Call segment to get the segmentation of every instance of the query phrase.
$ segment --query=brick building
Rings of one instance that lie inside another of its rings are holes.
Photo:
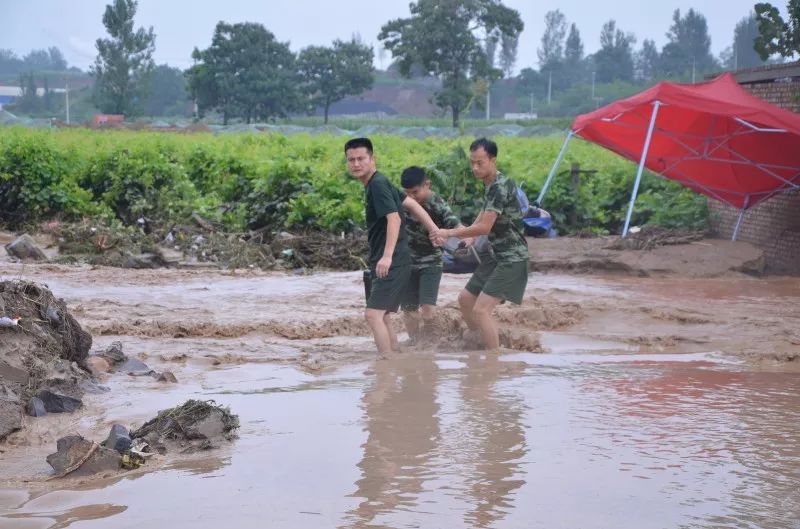
[[[739,231],[738,240],[748,242],[764,250],[767,270],[774,273],[800,274],[800,192],[795,190],[780,194],[749,209],[744,218]],[[776,65],[733,72],[737,80],[742,86],[758,97],[776,105],[800,113],[800,62]],[[710,200],[711,228],[716,236],[731,238],[739,214],[738,210],[718,201]]]

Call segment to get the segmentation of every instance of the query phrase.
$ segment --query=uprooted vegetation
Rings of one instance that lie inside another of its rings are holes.
[[[238,233],[222,233],[198,216],[194,216],[197,222],[190,224],[172,224],[165,228],[151,228],[148,233],[141,227],[125,227],[118,224],[105,225],[87,221],[76,223],[51,223],[47,225],[48,232],[58,241],[60,255],[54,261],[65,263],[85,262],[89,264],[130,268],[152,268],[204,263],[225,268],[258,268],[264,270],[310,268],[345,270],[357,270],[364,266],[363,255],[367,242],[363,235],[346,235],[315,231],[296,234],[281,232],[276,234],[261,230]]]
[[[238,416],[232,413],[229,408],[218,405],[213,401],[188,400],[184,404],[162,411],[155,417],[130,434],[132,439],[143,439],[158,452],[163,453],[173,448],[183,453],[213,448],[223,441],[231,441],[235,437],[239,424]]]

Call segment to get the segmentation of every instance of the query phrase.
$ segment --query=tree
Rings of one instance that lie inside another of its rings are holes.
[[[474,95],[473,84],[476,80],[490,81],[498,78],[501,74],[500,70],[490,67],[480,37],[497,33],[515,38],[522,32],[523,24],[518,12],[505,6],[498,0],[419,0],[410,4],[411,17],[393,20],[384,25],[378,37],[397,59],[401,74],[407,77],[411,75],[412,67],[418,64],[426,74],[438,77],[442,85],[434,97],[438,107],[451,110],[453,126],[458,128],[461,114]]]
[[[19,98],[16,102],[15,107],[21,112],[30,114],[38,112],[41,108],[41,99],[38,95],[33,72],[20,74],[19,85],[21,90],[21,94]]]
[[[642,44],[642,49],[636,54],[636,68],[637,78],[646,81],[650,81],[654,79],[658,76],[660,69],[660,55],[653,39],[645,39]]]
[[[53,91],[49,88],[49,80],[45,75],[43,85],[43,95],[41,99],[41,105],[44,110],[48,112],[52,112],[55,108],[55,95]]]
[[[259,23],[242,23],[230,24],[221,21],[216,27],[210,48],[200,51],[196,47],[192,55],[197,64],[187,71],[189,91],[196,100],[201,115],[214,108],[223,114],[223,121],[226,125],[230,117],[243,117],[249,123],[254,119],[269,119],[285,116],[301,107],[300,80],[296,70],[296,59],[288,44],[277,41],[274,35]]]
[[[154,67],[152,56],[155,48],[155,37],[152,26],[146,30],[142,27],[134,31],[134,18],[136,14],[138,2],[134,0],[114,0],[113,4],[107,5],[103,17],[103,24],[111,38],[97,39],[96,44],[98,54],[91,72],[95,79],[95,103],[102,112],[113,114],[136,115],[141,113],[149,85],[149,77]]]
[[[793,57],[800,52],[800,0],[788,0],[786,10],[789,17],[785,22],[778,9],[769,3],[759,3],[755,5],[755,14],[758,25],[759,35],[754,44],[755,48],[762,60],[766,60],[772,55],[779,55],[783,57]]]
[[[58,47],[48,47],[49,63],[49,68],[54,71],[66,71],[68,68],[68,64],[61,51]]]
[[[0,49],[0,74],[15,74],[20,73],[23,69],[23,63],[13,51],[9,49]]]
[[[625,81],[632,82],[634,69],[632,47],[637,39],[631,34],[627,34],[617,28],[615,20],[610,20],[603,25],[601,36],[601,49],[596,52],[594,59],[597,76],[597,80],[601,82]]]
[[[545,19],[546,28],[541,40],[541,45],[537,52],[540,69],[543,72],[557,68],[564,61],[564,45],[567,29],[567,23],[565,15],[559,10],[546,12]]]
[[[348,96],[360,94],[372,87],[374,80],[373,49],[355,38],[347,42],[335,40],[332,47],[311,46],[301,51],[298,57],[297,67],[310,101],[312,108],[322,107],[324,112],[324,123],[328,123],[330,105]]]
[[[758,24],[754,12],[749,15],[741,19],[735,26],[733,39],[733,44],[722,52],[721,58],[723,65],[726,69],[733,70],[740,68],[748,68],[763,65],[766,61],[761,59],[758,53],[755,49],[755,42],[759,35]]]
[[[519,39],[519,35],[503,34],[501,37],[501,45],[499,63],[500,69],[502,70],[505,77],[511,77],[517,58]]]
[[[185,115],[187,110],[188,98],[186,83],[186,79],[182,70],[163,64],[155,67],[150,78],[150,85],[148,91],[148,97],[145,104],[145,114],[149,116],[164,116]]]
[[[584,53],[584,46],[577,26],[573,23],[570,28],[569,34],[566,40],[564,56],[564,74],[570,86],[582,80],[585,74]]]
[[[673,14],[673,23],[666,35],[669,41],[662,50],[660,63],[665,74],[676,76],[684,74],[693,70],[699,72],[709,71],[717,68],[718,66],[710,50],[711,42],[705,17],[693,9],[689,9],[685,16],[681,16],[680,9],[676,9]]]

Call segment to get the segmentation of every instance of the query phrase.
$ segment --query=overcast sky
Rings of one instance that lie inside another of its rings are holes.
[[[289,41],[294,51],[311,44],[327,44],[337,38],[345,39],[357,32],[378,51],[377,35],[382,24],[391,19],[408,15],[409,0],[190,0],[140,0],[136,25],[153,26],[156,34],[155,61],[185,68],[191,64],[190,53],[195,46],[202,48],[209,46],[214,27],[219,20],[230,22],[254,21],[262,23],[282,41]],[[752,9],[755,0],[697,0],[693,2],[630,0],[505,0],[505,4],[519,11],[526,26],[520,41],[517,69],[537,65],[536,53],[544,27],[544,15],[548,10],[561,9],[570,23],[576,22],[588,54],[598,49],[601,26],[607,19],[614,18],[622,30],[636,34],[638,49],[643,39],[650,38],[663,45],[674,9],[679,8],[684,12],[693,6],[707,17],[712,42],[712,50],[715,55],[731,44],[734,25]],[[94,41],[105,34],[101,19],[107,0],[0,0],[0,48],[9,48],[24,56],[30,49],[59,46],[70,64],[86,69],[96,55]],[[379,67],[388,65],[391,56],[387,53],[381,64],[380,55],[376,62]],[[778,0],[782,8],[786,3]]]

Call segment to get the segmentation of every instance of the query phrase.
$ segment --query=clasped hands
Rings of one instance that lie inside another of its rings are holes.
[[[452,230],[444,229],[437,229],[437,230],[429,232],[429,237],[432,244],[436,247],[442,247],[445,243],[452,235]],[[469,237],[467,238],[461,239],[459,247],[464,248],[473,246],[475,242],[475,237]]]

